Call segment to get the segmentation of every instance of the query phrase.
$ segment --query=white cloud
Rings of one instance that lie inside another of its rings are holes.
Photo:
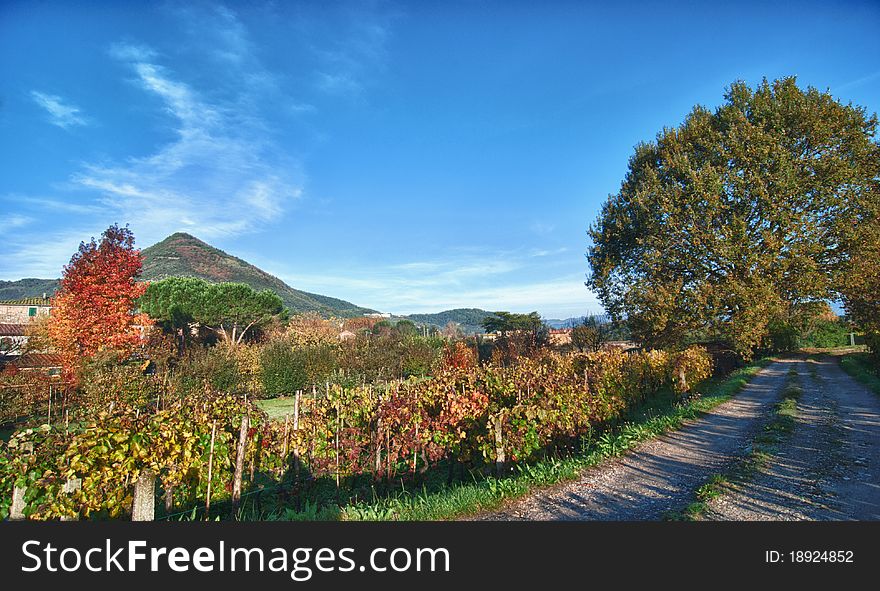
[[[535,249],[530,252],[530,257],[546,257],[564,253],[568,251],[568,248],[562,246],[561,248],[549,250],[547,249]]]
[[[517,251],[498,251],[479,255],[452,253],[442,260],[415,261],[385,265],[369,265],[322,269],[319,273],[302,273],[272,261],[263,260],[257,255],[245,258],[281,278],[295,288],[318,293],[327,293],[367,307],[399,314],[440,311],[446,309],[467,307],[522,312],[537,310],[547,317],[563,318],[601,311],[602,307],[584,284],[584,272],[548,271],[553,267]]]
[[[833,87],[833,90],[838,94],[843,91],[852,89],[880,78],[880,71],[875,71],[853,80],[842,83]]]
[[[7,215],[0,218],[0,236],[11,230],[25,226],[34,220],[30,217],[18,214],[10,214],[12,215]]]
[[[46,233],[36,238],[30,235],[10,235],[8,239],[4,237],[4,248],[15,255],[0,258],[0,278],[8,280],[17,280],[24,277],[57,278],[61,276],[63,266],[68,263],[82,241],[87,240],[92,236],[98,236],[92,229],[80,228],[75,230],[66,230],[62,232]]]
[[[76,126],[85,126],[89,121],[81,115],[81,110],[77,107],[71,104],[67,104],[62,97],[56,95],[52,95],[33,90],[30,94],[35,103],[47,111],[50,123],[64,129]]]
[[[530,226],[530,230],[534,233],[540,236],[544,236],[552,234],[555,230],[556,226],[552,224],[541,222],[535,222]]]
[[[121,219],[130,220],[137,234],[148,241],[161,238],[174,230],[186,230],[208,238],[235,235],[253,231],[278,220],[290,203],[300,197],[301,190],[296,178],[299,166],[282,155],[265,130],[258,112],[242,112],[242,104],[208,98],[159,64],[140,60],[157,56],[156,52],[142,46],[120,45],[114,46],[111,54],[124,61],[135,75],[133,82],[144,91],[160,100],[163,109],[172,119],[172,125],[177,137],[148,155],[118,163],[87,164],[71,178],[78,187],[99,191],[104,205],[116,211]]]
[[[16,195],[10,197],[25,205],[34,206],[42,212],[55,213],[66,213],[92,215],[103,213],[106,210],[98,205],[85,203],[75,203],[53,198],[22,196]]]
[[[152,61],[158,57],[158,53],[150,47],[135,44],[120,42],[112,45],[109,49],[109,55],[114,58],[121,61],[142,62]]]

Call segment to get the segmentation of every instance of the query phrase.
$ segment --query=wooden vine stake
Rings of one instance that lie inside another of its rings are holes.
[[[299,422],[300,404],[302,393],[299,389],[295,394],[294,409],[293,430],[296,437],[294,447],[294,459],[295,479],[299,481],[300,469],[299,442],[298,436]]]
[[[134,488],[132,515],[132,521],[153,521],[155,513],[155,474],[149,470],[142,470],[135,483]]]
[[[239,441],[237,447],[236,462],[234,476],[232,498],[232,509],[234,515],[237,511],[241,495],[242,477],[244,466],[244,458],[246,449],[249,424],[249,417],[245,414],[242,418]]]
[[[339,402],[338,401],[336,406],[337,414],[337,425],[335,441],[336,478],[336,482],[337,492],[340,486],[340,440],[339,436],[341,428],[341,422]]]
[[[494,431],[494,435],[496,451],[496,472],[498,476],[502,476],[504,469],[504,465],[506,461],[506,457],[504,449],[502,427],[504,416],[504,411],[500,411],[495,417]]]
[[[216,420],[212,424],[212,428],[209,453],[208,478],[208,482],[206,496],[206,520],[209,515],[212,488],[213,462],[215,441],[216,429]]]
[[[285,416],[284,438],[283,451],[283,456],[286,462],[289,452],[290,423],[290,415],[288,412]]]
[[[415,440],[413,448],[412,476],[415,477],[417,464],[418,439],[418,423],[416,423],[415,428]]]
[[[382,445],[382,420],[380,416],[377,421],[376,432],[376,451],[374,473],[374,480],[377,479],[382,467],[381,461]]]

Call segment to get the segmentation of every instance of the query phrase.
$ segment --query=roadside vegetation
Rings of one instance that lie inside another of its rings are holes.
[[[877,395],[880,395],[880,373],[872,358],[871,354],[867,353],[851,353],[841,357],[840,362],[842,369],[857,380],[866,386]]]

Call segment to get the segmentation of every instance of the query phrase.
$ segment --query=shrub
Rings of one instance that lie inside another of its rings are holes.
[[[806,347],[823,348],[843,347],[849,345],[849,335],[851,331],[850,327],[844,322],[831,320],[820,320],[815,322],[813,329],[802,339],[802,346]]]
[[[266,396],[270,398],[280,395],[292,395],[298,390],[304,390],[308,384],[309,378],[304,357],[296,352],[289,343],[283,340],[269,342],[263,349],[260,358],[262,385]]]

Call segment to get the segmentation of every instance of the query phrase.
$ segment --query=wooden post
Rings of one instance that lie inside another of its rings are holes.
[[[415,441],[413,453],[412,475],[415,477],[417,464],[418,436],[418,422],[415,426]]]
[[[504,411],[500,411],[495,417],[494,434],[496,453],[496,472],[499,477],[503,474],[504,466],[506,459],[503,442],[502,426],[504,415]]]
[[[69,495],[78,490],[81,490],[81,479],[74,477],[70,477],[72,478],[68,478],[62,490],[63,494]],[[77,515],[70,516],[62,516],[60,521],[77,521],[80,517]]]
[[[376,435],[376,452],[374,472],[374,480],[378,478],[378,475],[381,469],[382,436],[382,423],[381,417],[377,420]]]
[[[336,481],[337,493],[340,485],[340,450],[339,435],[341,427],[340,426],[340,410],[338,401],[336,405],[337,415],[337,424],[335,442],[336,475]]]
[[[13,521],[25,519],[24,511],[25,505],[24,496],[26,491],[26,487],[15,486],[13,490],[12,504],[11,505],[9,515],[9,520]]]
[[[296,442],[294,446],[294,461],[295,477],[297,481],[299,480],[300,468],[299,439],[298,440],[300,406],[302,391],[297,390],[295,396],[294,414],[293,423],[293,430],[296,438]]]
[[[153,521],[155,512],[155,475],[149,470],[144,470],[139,475],[138,479],[135,483],[132,513],[132,521]]]
[[[216,428],[216,420],[212,424],[212,428],[209,453],[208,482],[206,496],[206,520],[209,515],[212,487],[213,465],[213,459],[215,442]],[[166,505],[168,504],[166,500]]]
[[[48,404],[47,423],[51,425],[52,397],[52,387],[51,384],[48,388]]]
[[[235,513],[239,504],[241,495],[242,475],[244,467],[244,456],[246,448],[249,423],[249,417],[243,414],[240,431],[240,436],[237,448],[236,462],[234,476],[232,499],[232,505],[233,513]]]
[[[249,468],[249,481],[253,483],[255,474],[255,470],[258,466],[259,461],[260,457],[262,435],[258,432],[255,437],[255,451],[253,456],[250,461]]]
[[[390,430],[386,430],[386,478],[390,483],[391,473],[391,451],[390,434]]]
[[[286,463],[289,452],[290,423],[290,415],[288,412],[285,416],[284,438],[283,449],[283,456]]]

